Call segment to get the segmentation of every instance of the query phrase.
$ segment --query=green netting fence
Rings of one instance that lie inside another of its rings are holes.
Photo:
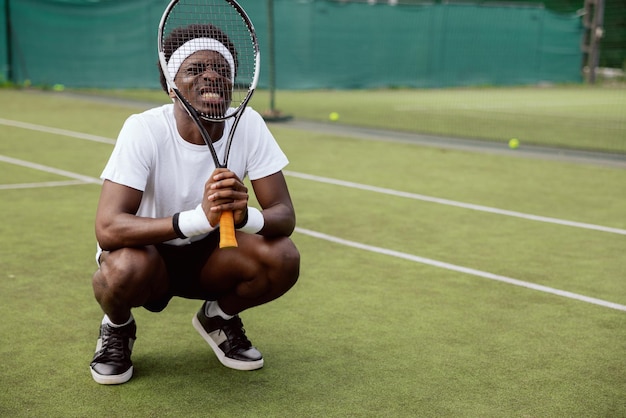
[[[580,17],[575,14],[557,14],[538,5],[482,3],[433,3],[396,5],[324,0],[274,0],[275,55],[277,87],[283,89],[408,87],[432,87],[580,82],[582,57],[580,48],[583,30]],[[34,85],[63,84],[70,87],[124,88],[158,88],[156,41],[157,25],[167,0],[0,0],[0,79],[21,83],[27,80]],[[268,25],[267,2],[263,0],[240,0],[256,26],[260,39],[263,65],[260,87],[268,86]]]

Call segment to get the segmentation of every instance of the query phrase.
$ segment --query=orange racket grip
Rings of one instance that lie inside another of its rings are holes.
[[[235,237],[234,218],[232,211],[222,211],[220,218],[220,240],[219,247],[224,248],[239,247]]]

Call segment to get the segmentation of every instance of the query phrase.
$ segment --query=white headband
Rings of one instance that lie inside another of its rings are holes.
[[[221,54],[226,60],[229,63],[231,71],[231,77],[234,83],[235,71],[235,65],[233,56],[226,46],[217,40],[212,38],[196,38],[186,42],[177,49],[171,56],[167,65],[170,75],[174,78],[183,62],[191,55],[198,51],[205,50],[215,51]]]

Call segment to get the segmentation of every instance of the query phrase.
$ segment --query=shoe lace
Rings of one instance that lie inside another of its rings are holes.
[[[248,339],[245,334],[245,330],[242,322],[239,316],[236,316],[225,322],[221,330],[223,331],[227,337],[230,345],[232,349],[249,349],[252,345]]]
[[[129,351],[127,342],[129,337],[120,332],[110,331],[102,333],[102,346],[99,355],[112,360],[123,360],[127,354],[125,353]]]

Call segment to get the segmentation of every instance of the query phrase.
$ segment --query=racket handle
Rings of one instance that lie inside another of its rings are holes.
[[[222,211],[220,218],[220,239],[219,248],[229,248],[238,246],[235,236],[234,220],[233,211]]]

